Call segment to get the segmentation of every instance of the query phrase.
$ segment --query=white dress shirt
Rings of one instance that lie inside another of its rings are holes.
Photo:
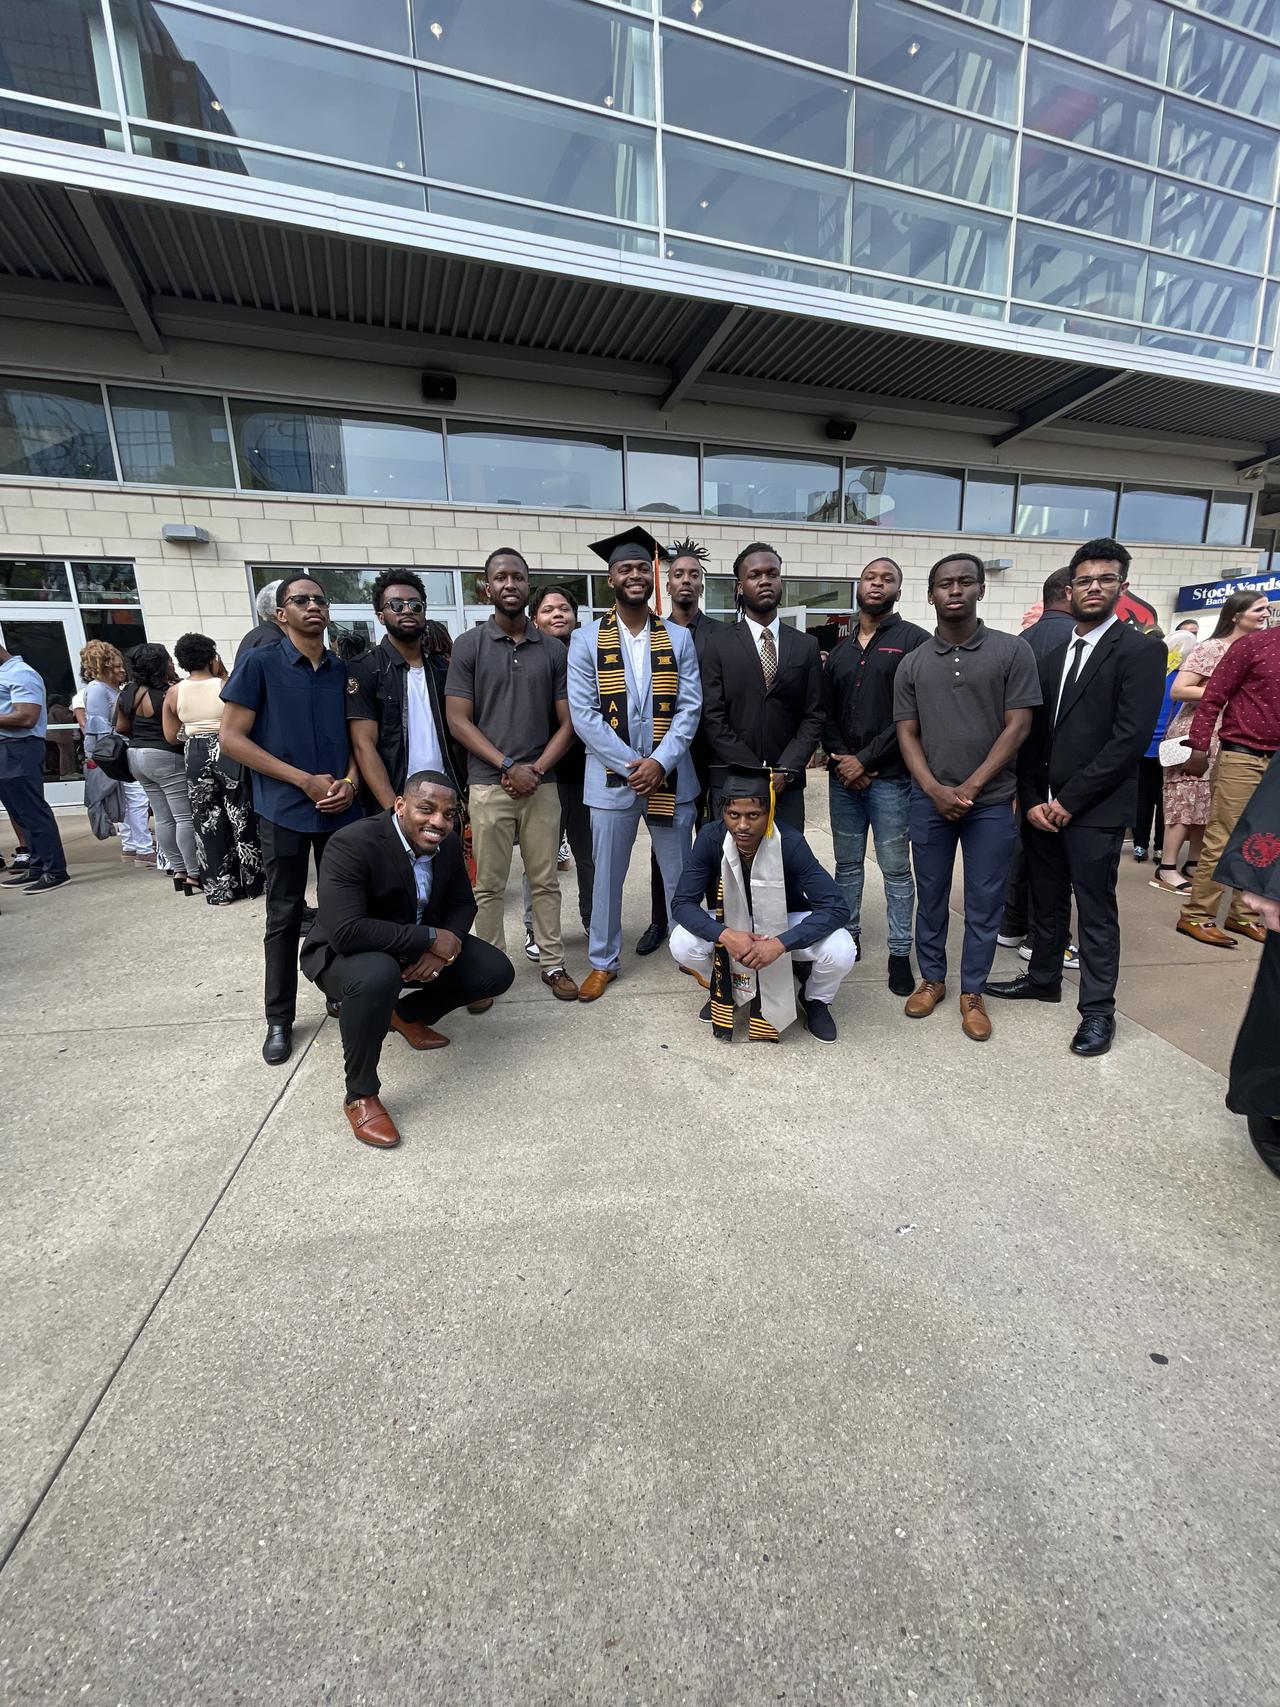
[[[780,654],[780,618],[776,615],[768,624],[762,624],[744,613],[743,620],[746,624],[759,656],[764,632],[770,633],[773,639],[776,658]]]
[[[1081,636],[1073,627],[1069,640],[1055,703],[1054,720],[1056,724],[1068,675],[1081,675],[1088,664],[1093,648],[1110,627],[1120,619],[1113,613],[1106,620]],[[1079,655],[1079,670],[1073,669],[1077,655],[1076,642],[1084,641],[1084,650]]]
[[[633,635],[627,626],[620,620],[617,626],[619,638],[626,649],[631,669],[634,691],[641,696],[647,689],[650,677],[649,656],[651,650],[650,639],[651,631],[647,622],[638,634]]]

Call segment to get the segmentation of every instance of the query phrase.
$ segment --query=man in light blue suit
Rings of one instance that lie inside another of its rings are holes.
[[[700,783],[688,751],[699,724],[702,701],[700,674],[692,636],[677,624],[665,624],[649,610],[659,546],[643,528],[636,528],[591,546],[608,564],[616,611],[575,631],[569,645],[568,694],[572,723],[586,750],[584,801],[591,811],[595,877],[589,947],[590,972],[580,986],[579,1000],[595,1001],[618,975],[622,943],[621,913],[623,887],[640,820],[646,820],[670,907],[692,838]]]

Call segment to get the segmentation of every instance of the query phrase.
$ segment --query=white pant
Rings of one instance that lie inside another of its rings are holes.
[[[155,850],[148,822],[148,802],[145,792],[139,783],[131,781],[121,785],[126,807],[125,819],[121,828],[121,844],[125,851],[148,854]]]
[[[857,959],[857,949],[848,930],[838,929],[809,947],[790,950],[793,960],[812,965],[805,991],[805,998],[830,1005],[844,979],[852,969]],[[679,924],[673,926],[669,939],[670,952],[677,963],[710,981],[715,945],[695,936]],[[794,928],[810,916],[807,912],[790,912],[788,916],[788,928]]]

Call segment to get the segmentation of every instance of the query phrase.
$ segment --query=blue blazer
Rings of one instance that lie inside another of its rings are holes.
[[[641,681],[635,681],[627,646],[621,647],[627,684],[628,743],[623,741],[602,716],[596,667],[598,620],[581,627],[570,636],[568,667],[568,697],[573,727],[585,746],[584,804],[601,810],[629,810],[637,798],[629,787],[607,787],[606,770],[625,776],[627,763],[643,757],[655,757],[668,774],[675,773],[677,802],[688,802],[699,796],[700,788],[689,750],[700,721],[702,706],[701,678],[693,639],[686,629],[672,622],[666,625],[678,671],[676,711],[663,742],[654,748],[651,709],[651,680],[647,651]]]

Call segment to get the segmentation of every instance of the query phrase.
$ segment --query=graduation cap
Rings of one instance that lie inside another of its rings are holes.
[[[769,803],[772,791],[772,777],[770,769],[753,767],[735,767],[727,772],[721,785],[721,793],[724,800],[741,799],[757,799]]]
[[[591,544],[590,549],[610,567],[624,561],[646,560],[652,565],[667,557],[666,551],[646,529],[638,525],[617,534]]]

